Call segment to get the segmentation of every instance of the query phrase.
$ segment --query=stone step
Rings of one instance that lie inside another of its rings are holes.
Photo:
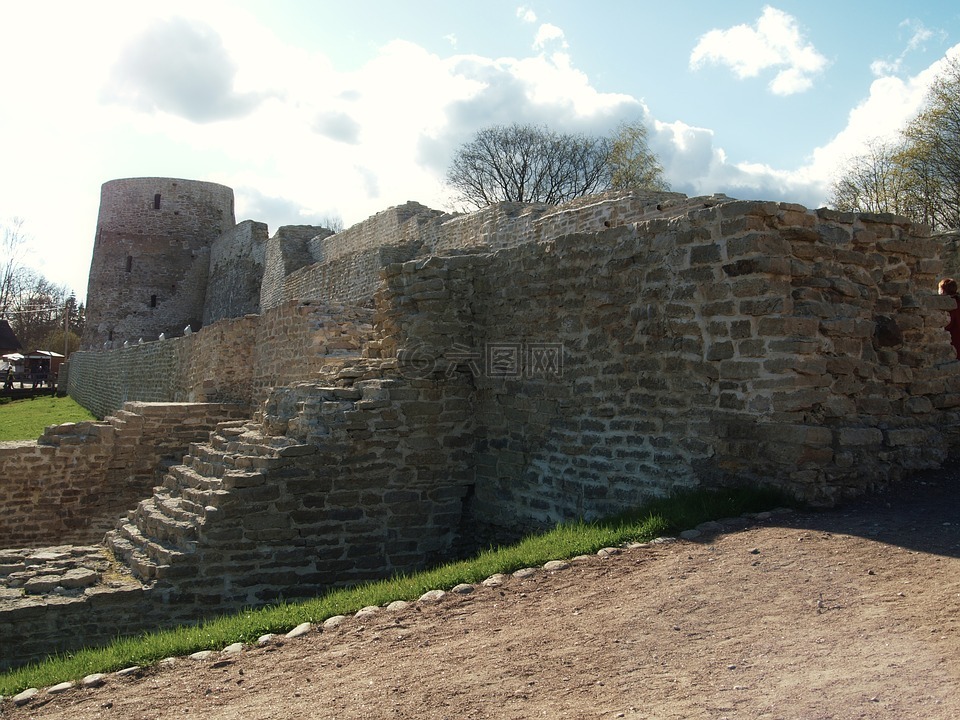
[[[119,538],[127,542],[142,553],[157,566],[171,565],[181,559],[187,557],[187,553],[182,550],[166,546],[144,537],[137,526],[131,523],[123,523],[114,531]]]
[[[182,520],[176,520],[163,513],[156,505],[154,497],[140,502],[136,510],[136,525],[142,534],[153,541],[183,549],[190,549],[194,547],[199,534],[198,529],[199,523]]]
[[[248,420],[235,420],[233,421],[226,421],[218,423],[214,432],[224,435],[234,435],[242,433],[250,421]]]
[[[201,474],[211,477],[219,477],[228,466],[231,456],[224,452],[214,449],[209,444],[191,443],[189,453],[183,459],[183,464],[194,469]]]
[[[203,509],[202,517],[206,518],[206,508],[210,507],[215,508],[220,508],[224,500],[230,496],[229,491],[222,489],[205,489],[189,487],[185,487],[181,489],[181,497],[186,501],[191,503],[195,506]]]
[[[211,433],[208,442],[211,448],[218,451],[225,452],[228,444],[233,441],[234,435],[229,435],[225,436],[217,433]]]
[[[214,463],[223,463],[228,454],[222,450],[214,447],[208,442],[192,442],[189,446],[189,455],[199,460]]]
[[[264,485],[269,474],[263,469],[234,469],[225,473],[222,479],[225,495],[229,495],[229,490],[240,488],[246,488]]]
[[[210,444],[215,450],[238,454],[272,454],[278,449],[295,442],[285,436],[274,436],[264,434],[259,423],[252,423],[241,428],[235,428],[230,432],[225,433],[218,431],[211,433]]]
[[[187,465],[176,465],[170,468],[164,479],[163,487],[167,488],[171,494],[176,494],[188,488],[203,491],[216,491],[222,489],[222,483],[220,477],[213,477],[202,474],[192,467]]]
[[[227,472],[233,469],[261,469],[266,470],[284,465],[287,461],[274,452],[270,454],[258,454],[230,453],[217,451],[207,446],[207,450],[198,451],[198,455],[189,455],[184,457],[183,463],[201,475],[211,478],[220,478]]]
[[[234,456],[238,455],[247,456],[254,456],[258,457],[263,456],[269,457],[275,455],[279,446],[268,444],[261,442],[252,442],[248,439],[215,437],[211,439],[210,445],[211,449],[226,456]]]
[[[158,578],[159,566],[150,559],[142,549],[123,536],[117,531],[110,531],[105,538],[105,543],[115,556],[129,568],[134,576],[146,581],[150,581]]]
[[[134,552],[134,545],[120,534],[118,530],[111,530],[106,533],[104,539],[104,543],[109,550],[121,561],[126,562],[127,558]]]
[[[241,470],[260,470],[265,471],[279,467],[287,463],[287,459],[277,456],[245,455],[232,456],[232,469]]]
[[[204,505],[199,505],[187,499],[181,494],[170,494],[166,488],[156,488],[153,499],[155,506],[164,514],[174,520],[198,524],[204,520]]]

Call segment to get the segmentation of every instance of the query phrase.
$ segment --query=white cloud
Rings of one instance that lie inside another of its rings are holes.
[[[871,140],[891,141],[919,109],[930,85],[950,57],[960,57],[960,44],[947,52],[945,57],[911,77],[901,78],[889,75],[873,80],[866,97],[850,111],[845,127],[828,142],[814,150],[805,164],[795,169],[778,169],[762,163],[732,162],[725,153],[712,130],[679,122],[652,122],[650,146],[660,157],[668,180],[675,190],[691,195],[703,195],[721,192],[733,197],[788,201],[816,207],[827,203],[833,180],[851,158],[864,152]]]
[[[239,92],[235,89],[236,66],[226,51],[218,34],[209,25],[179,17],[174,17],[154,23],[127,44],[120,53],[104,93],[105,99],[149,111],[162,111],[196,122],[206,122],[247,115],[267,97],[267,93]]]
[[[29,232],[58,249],[38,259],[44,273],[56,282],[67,282],[82,294],[94,234],[100,183],[116,177],[167,175],[220,182],[236,189],[237,218],[266,221],[273,233],[280,224],[314,223],[338,213],[347,227],[391,206],[413,199],[439,209],[445,208],[444,172],[454,149],[480,128],[493,123],[544,123],[566,132],[606,133],[620,121],[642,117],[651,129],[650,145],[659,154],[674,189],[694,195],[724,192],[734,197],[789,200],[811,205],[824,202],[832,171],[866,140],[883,133],[894,133],[917,107],[937,67],[903,80],[888,74],[875,80],[868,95],[850,114],[846,128],[813,154],[803,167],[788,170],[731,160],[713,130],[685,123],[657,121],[636,96],[600,91],[571,58],[562,28],[537,23],[532,11],[517,14],[541,44],[521,56],[436,55],[410,42],[394,41],[348,71],[338,70],[322,51],[290,46],[249,15],[200,2],[179,10],[187,25],[169,24],[178,15],[154,17],[140,4],[126,2],[112,6],[113,25],[107,30],[97,12],[64,7],[65,22],[49,26],[41,9],[23,10],[15,25],[30,30],[0,48],[0,65],[30,67],[30,74],[9,73],[0,78],[6,96],[23,100],[24,112],[0,114],[0,132],[19,141],[9,144],[3,161],[18,172],[0,176],[0,214],[24,215]],[[723,62],[745,77],[776,67],[778,92],[789,92],[811,79],[817,53],[800,38],[758,22],[756,27],[730,29],[742,33],[743,56],[725,55],[702,38],[701,62]],[[165,28],[187,57],[167,58],[185,71],[195,68],[190,59],[205,58],[200,76],[187,90],[142,64],[126,69],[125,79],[142,78],[145,85],[128,87],[123,104],[106,106],[94,102],[130,41],[150,28]],[[793,21],[776,24],[777,12],[768,9],[773,26],[789,30]]]
[[[529,23],[535,23],[537,19],[535,12],[531,9],[523,6],[517,7],[516,16],[523,21]]]
[[[910,51],[922,48],[926,42],[934,37],[935,32],[925,27],[922,22],[910,20],[906,20],[901,23],[901,26],[911,29],[913,33],[907,45],[907,50]],[[938,34],[943,35],[942,31]]]
[[[561,48],[566,48],[568,47],[563,30],[552,24],[546,23],[539,26],[532,48],[540,50],[544,49],[547,44],[554,42],[558,42]]]
[[[943,69],[947,57],[960,56],[960,44],[949,50],[945,58],[934,63],[916,75],[904,79],[890,75],[878,78],[871,83],[868,95],[849,112],[846,126],[827,144],[814,150],[807,172],[828,182],[854,156],[864,153],[868,144],[874,140],[889,141],[895,140],[899,132],[920,109],[927,91],[935,78]]]
[[[313,127],[319,133],[339,142],[355,145],[359,143],[360,125],[356,120],[346,113],[340,112],[323,112],[317,119]]]
[[[741,79],[754,77],[771,68],[781,68],[769,85],[771,91],[777,95],[788,95],[806,91],[812,87],[813,78],[826,67],[827,61],[813,45],[804,40],[795,18],[767,5],[754,27],[738,25],[726,30],[711,30],[699,39],[690,56],[690,67],[695,70],[708,63],[713,63],[727,66]]]
[[[922,22],[908,19],[900,23],[900,27],[909,30],[911,34],[902,53],[896,58],[892,60],[878,59],[871,64],[871,71],[878,77],[900,73],[903,63],[909,54],[917,50],[922,50],[927,42],[934,38],[945,39],[946,35],[943,31],[935,31],[926,27]]]
[[[665,175],[673,190],[694,196],[722,193],[734,198],[788,201],[814,206],[822,204],[826,185],[821,179],[802,169],[797,171],[779,170],[760,163],[732,163],[722,147],[717,146],[714,132],[708,128],[695,127],[679,121],[668,123],[654,121],[650,137],[650,147],[661,159]]]

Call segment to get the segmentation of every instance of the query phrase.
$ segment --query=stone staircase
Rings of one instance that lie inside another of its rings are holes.
[[[192,622],[211,615],[301,597],[432,566],[459,550],[465,503],[474,476],[468,462],[473,429],[463,418],[470,388],[467,378],[440,389],[431,381],[408,382],[377,358],[363,359],[346,368],[332,368],[325,378],[270,389],[251,419],[236,420],[219,419],[179,449],[180,462],[168,468],[160,481],[112,515],[114,526],[104,537],[104,546],[143,587],[136,595],[167,623]]]
[[[147,582],[193,575],[197,571],[186,559],[196,550],[208,525],[214,522],[233,489],[261,484],[267,472],[282,462],[280,453],[295,442],[284,437],[269,437],[262,434],[257,423],[250,421],[231,421],[218,424],[206,443],[191,443],[189,452],[179,464],[169,467],[160,486],[154,487],[154,495],[142,501],[105,536],[105,543],[118,559],[126,563],[134,575]]]
[[[288,464],[292,457],[314,453],[318,439],[326,439],[332,428],[352,426],[357,408],[377,404],[375,389],[364,391],[351,386],[357,375],[339,369],[322,383],[307,383],[277,389],[254,419],[218,423],[205,442],[192,442],[182,461],[167,468],[152,496],[139,502],[105,537],[105,545],[138,577],[147,582],[192,577],[199,571],[192,559],[200,545],[224,542],[223,538],[212,539],[211,530],[224,515],[229,504],[231,517],[236,515],[236,490],[253,488],[267,483],[270,472]],[[378,369],[376,361],[363,369],[363,375],[373,375]],[[120,416],[117,421],[121,426],[128,419]]]

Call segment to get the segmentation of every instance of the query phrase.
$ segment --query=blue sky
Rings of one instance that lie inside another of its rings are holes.
[[[644,120],[673,189],[692,195],[723,192],[736,198],[786,200],[814,207],[825,204],[836,169],[872,138],[891,136],[916,110],[944,58],[960,53],[960,9],[940,1],[682,1],[504,2],[243,0],[143,3],[92,0],[88,2],[0,3],[0,218],[21,217],[31,241],[30,265],[84,297],[101,183],[120,177],[169,176],[221,182],[236,189],[237,218],[265,221],[273,233],[279,225],[313,223],[338,215],[347,226],[411,199],[442,210],[450,207],[442,179],[454,149],[491,123],[539,122],[567,132],[608,133],[621,121]]]

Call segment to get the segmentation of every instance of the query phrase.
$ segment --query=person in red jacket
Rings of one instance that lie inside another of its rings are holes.
[[[957,353],[957,358],[960,359],[960,299],[958,299],[958,284],[953,278],[945,278],[939,282],[939,294],[949,296],[954,299],[955,307],[949,311],[949,322],[945,329],[950,333],[951,341]]]

